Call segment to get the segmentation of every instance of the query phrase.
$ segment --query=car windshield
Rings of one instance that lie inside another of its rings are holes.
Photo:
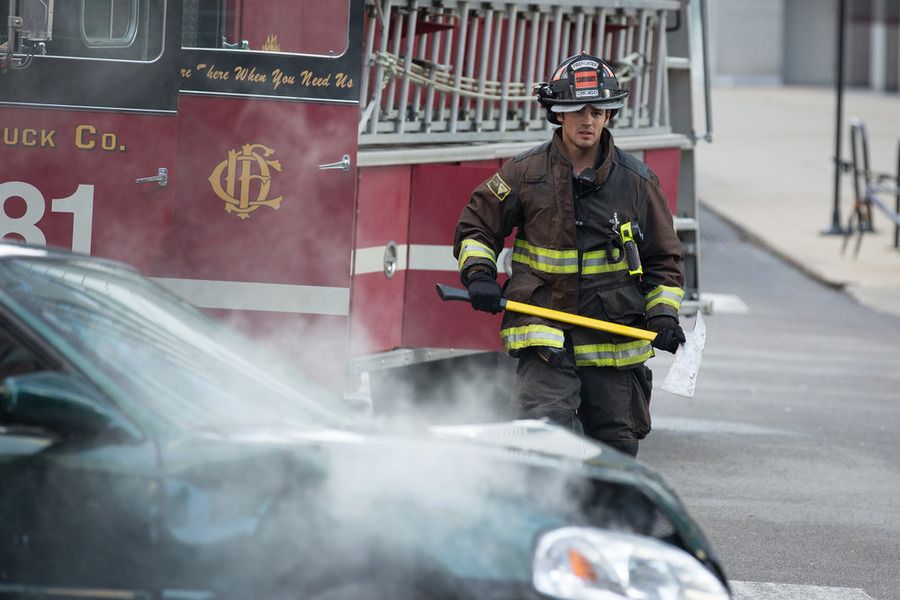
[[[83,259],[5,259],[0,268],[0,289],[65,340],[78,356],[69,358],[83,370],[95,369],[125,392],[123,403],[136,402],[142,411],[150,410],[156,417],[177,427],[198,430],[225,431],[283,424],[307,427],[333,426],[344,420],[327,403],[334,395],[291,373],[286,366],[252,357],[260,348],[137,274],[115,265]]]

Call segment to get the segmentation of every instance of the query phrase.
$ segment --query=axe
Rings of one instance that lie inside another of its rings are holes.
[[[685,397],[693,397],[695,386],[706,338],[706,329],[702,315],[699,311],[693,330],[685,333],[686,342],[678,347],[668,373],[662,385],[662,390]],[[501,298],[500,307],[505,310],[543,318],[554,321],[612,333],[637,339],[644,339],[652,342],[658,333],[652,331],[537,306]],[[437,284],[437,293],[443,301],[469,301],[468,290]]]

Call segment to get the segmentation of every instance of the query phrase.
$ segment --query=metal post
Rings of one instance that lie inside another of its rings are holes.
[[[867,183],[867,176],[862,175],[867,167],[861,165],[860,150],[865,154],[864,143],[861,141],[863,129],[863,123],[854,117],[850,122],[850,136],[853,185],[855,197],[855,208],[865,200],[865,188]],[[864,229],[861,216],[858,225],[860,230]],[[862,176],[864,180],[862,187],[859,183]],[[867,160],[863,158],[863,163]]]
[[[647,49],[648,10],[640,9],[637,15],[637,30],[635,34],[636,42],[630,45],[629,49],[638,53],[633,65],[634,71],[632,113],[630,127],[636,131],[641,125],[641,112],[643,108],[645,73],[645,60],[649,53]]]
[[[16,37],[17,29],[14,23],[14,17],[18,16],[17,0],[9,0],[9,12],[7,20],[8,28],[8,33],[5,52],[6,56],[4,63],[4,71],[7,66],[12,65],[13,56],[17,49],[17,42]]]
[[[702,35],[702,44],[704,83],[704,100],[705,122],[706,130],[704,136],[705,141],[712,142],[713,128],[711,96],[711,89],[712,81],[710,63],[709,36],[709,20],[706,0],[701,0],[700,4]]]
[[[401,6],[397,6],[396,13],[394,14],[391,27],[392,39],[391,43],[392,53],[391,61],[396,60],[395,69],[402,57],[401,45],[403,28],[403,16]],[[387,94],[386,107],[388,114],[387,118],[394,119],[394,128],[395,132],[398,125],[397,116],[397,107],[395,101],[398,84],[395,76],[391,72],[387,90]]]
[[[444,33],[441,33],[441,37],[443,46],[442,57],[442,68],[446,67],[448,73],[453,73],[453,69],[450,67],[451,63],[455,36],[454,32],[456,28],[452,27],[455,18],[452,11],[443,22],[452,26]],[[447,107],[449,95],[445,92],[440,92],[438,98],[438,102],[437,121],[445,125],[445,130],[449,132],[448,121],[445,117],[445,111]],[[457,9],[457,16],[460,20],[464,18],[461,14],[460,9]],[[454,75],[453,81],[455,86],[456,75]]]
[[[836,111],[834,169],[834,180],[832,218],[831,226],[821,233],[828,235],[841,235],[845,233],[841,225],[840,204],[841,164],[842,133],[843,125],[843,106],[845,34],[846,0],[838,0],[837,29],[837,66],[836,89]]]
[[[594,49],[595,55],[601,58],[608,59],[608,56],[605,52],[605,38],[607,14],[606,8],[600,9],[596,18],[597,23],[596,30],[595,48]]]
[[[507,40],[504,58],[503,70],[501,86],[501,98],[498,119],[497,131],[505,131],[508,111],[508,97],[510,94],[510,87],[512,72],[512,59],[514,51],[519,56],[521,56],[521,46],[516,52],[515,46],[518,30],[517,5],[512,5],[508,7],[507,21]],[[519,41],[521,41],[521,35],[518,35]]]
[[[413,116],[406,114],[411,111],[408,103],[410,74],[412,67],[413,55],[415,39],[415,31],[417,20],[417,8],[415,0],[410,7],[408,5],[409,12],[407,16],[406,29],[406,38],[405,59],[403,63],[404,68],[401,83],[397,120],[395,130],[398,133],[403,133],[408,116]],[[413,115],[416,108],[418,107],[413,107]]]
[[[666,31],[666,11],[658,11],[658,21],[654,38],[655,45],[652,58],[655,69],[653,87],[654,96],[652,100],[652,106],[651,127],[655,128],[659,128],[661,124],[662,96],[665,77],[667,68],[664,50]]]
[[[375,78],[373,84],[374,90],[374,97],[371,103],[373,111],[369,120],[369,133],[373,135],[377,134],[382,102],[385,71],[384,65],[379,62],[376,67]],[[391,0],[384,0],[381,6],[381,11],[379,17],[379,23],[381,28],[379,44],[379,53],[382,57],[386,55],[388,46],[390,26]]]
[[[870,168],[868,139],[867,130],[864,123],[860,122],[859,127],[862,155],[863,158],[864,196],[859,200],[864,201],[868,201],[868,189],[873,180]],[[870,205],[866,205],[865,218],[861,223],[864,230],[870,232],[874,232],[873,212]]]
[[[374,13],[368,19],[368,25],[363,63],[363,67],[361,75],[361,83],[360,88],[362,91],[360,99],[360,113],[364,115],[370,95],[369,91],[369,79],[373,66],[374,45],[377,17]]]
[[[539,30],[543,21],[538,11],[532,12],[531,22],[529,28],[528,60],[525,79],[526,83],[526,93],[531,93],[539,75],[537,73],[543,68],[537,64],[537,58],[540,52],[535,52],[535,48],[538,48]],[[533,103],[523,103],[522,110],[522,129],[528,129],[532,120],[533,108]]]
[[[898,152],[897,175],[895,181],[896,190],[895,193],[895,213],[900,214],[900,144],[898,144]],[[895,222],[894,233],[894,248],[900,248],[900,224]]]
[[[423,131],[427,133],[431,132],[434,118],[435,92],[434,84],[437,78],[437,73],[440,68],[444,68],[440,64],[440,49],[444,40],[444,33],[439,29],[431,38],[432,45],[431,62],[433,66],[429,78],[431,83],[428,87],[425,100],[423,121],[424,125]],[[439,25],[445,23],[444,9],[442,8],[437,10],[437,17],[436,21]],[[443,110],[443,93],[439,96],[440,107],[438,112],[439,120],[442,120]]]
[[[451,96],[451,107],[450,118],[447,129],[448,133],[455,133],[457,129],[460,99],[460,90],[463,73],[466,42],[468,31],[468,25],[469,15],[468,2],[463,2],[459,8],[459,22],[460,22],[457,45],[457,52],[455,62],[455,67],[456,71],[453,83],[453,92]],[[448,45],[452,45],[448,39]]]
[[[512,30],[512,22],[505,21],[508,15],[505,11],[498,9],[496,13],[494,28],[492,53],[490,59],[489,75],[491,95],[502,94],[503,81],[500,84],[500,90],[496,85],[499,75],[501,41],[503,37],[504,28],[505,26],[509,34],[507,39],[505,57],[509,56],[512,48],[511,43],[513,39]],[[496,106],[496,100],[491,100],[486,103],[485,110],[484,121],[478,125],[482,128],[486,122],[492,122],[494,118],[494,113]]]

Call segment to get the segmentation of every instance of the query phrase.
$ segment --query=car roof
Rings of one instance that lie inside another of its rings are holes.
[[[121,269],[136,272],[134,268],[127,264],[117,261],[73,252],[64,248],[31,244],[12,240],[2,239],[0,243],[0,261],[25,258],[32,259],[46,259],[76,262],[82,265]]]
[[[52,254],[53,250],[43,246],[38,246],[4,239],[0,244],[0,259],[25,257],[46,256]]]

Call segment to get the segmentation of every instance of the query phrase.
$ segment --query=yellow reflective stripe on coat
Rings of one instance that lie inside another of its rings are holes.
[[[578,367],[594,366],[605,367],[624,367],[642,363],[653,356],[653,350],[650,342],[646,340],[636,340],[631,342],[619,343],[576,345],[574,349],[575,362]]]
[[[606,249],[586,252],[583,254],[582,273],[586,275],[606,273],[624,270],[628,269],[627,261],[622,260],[621,252],[615,247],[612,256],[608,256]]]
[[[496,253],[489,246],[468,237],[461,242],[460,247],[459,261],[458,261],[460,272],[464,271],[470,261],[481,262],[488,261],[496,267]]]
[[[676,314],[680,309],[685,293],[682,288],[659,285],[645,295],[645,311],[649,317],[655,312],[670,312],[663,309],[667,306],[673,308]],[[654,311],[654,307],[658,308]]]
[[[573,274],[578,272],[578,253],[577,249],[565,250],[555,250],[537,247],[522,239],[516,239],[513,250],[512,261],[524,264],[536,270],[551,273]]]
[[[506,350],[511,351],[533,346],[541,346],[557,348],[562,348],[564,344],[564,332],[560,329],[544,325],[526,325],[523,326],[501,329],[500,336]]]

